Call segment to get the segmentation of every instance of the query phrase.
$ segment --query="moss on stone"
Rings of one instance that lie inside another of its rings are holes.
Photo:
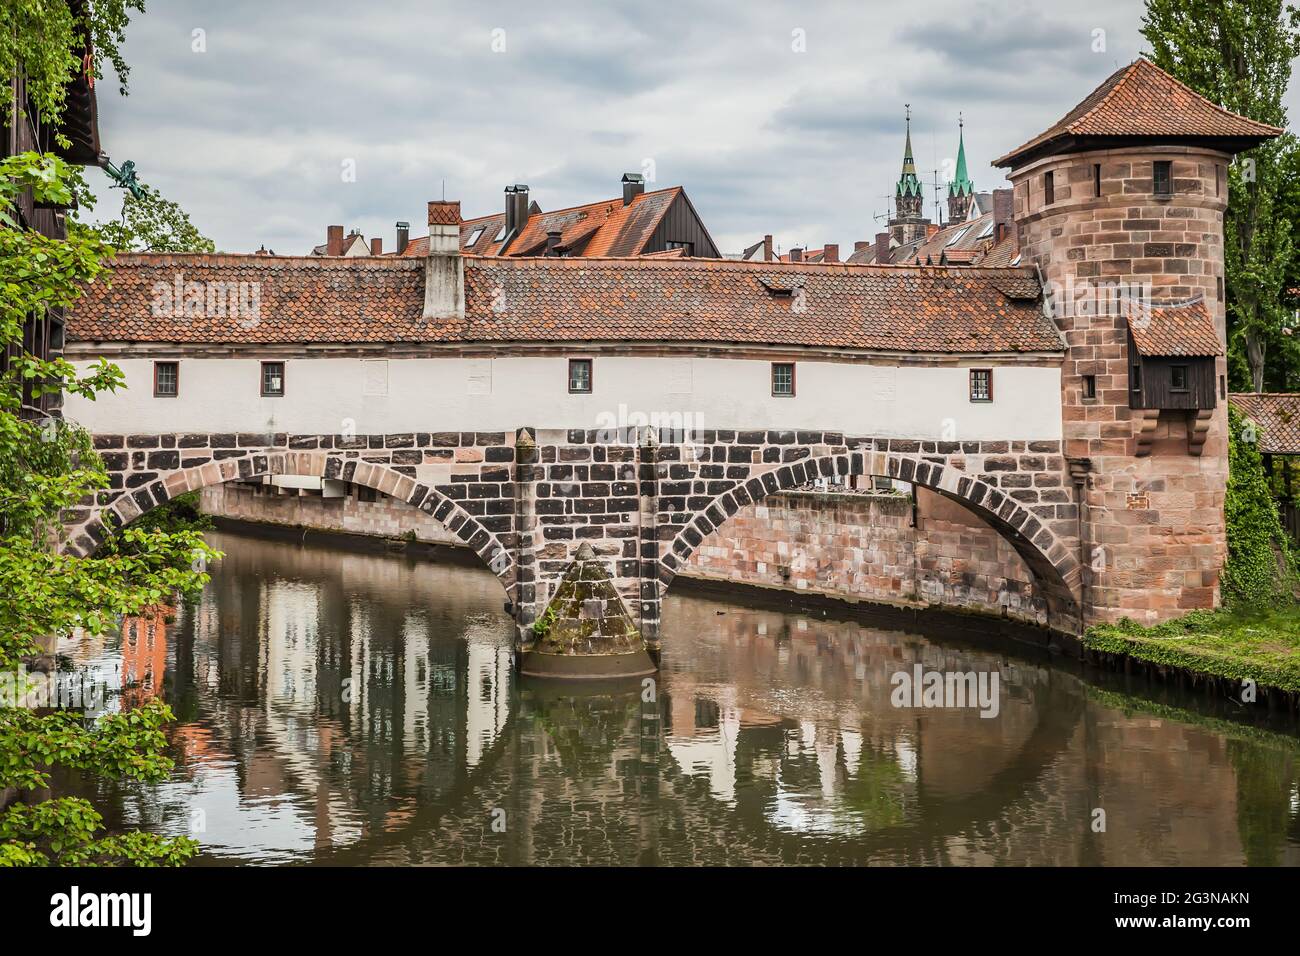
[[[534,629],[539,639],[536,650],[542,653],[562,655],[605,655],[633,653],[644,649],[644,642],[626,607],[614,586],[608,572],[589,546],[583,545],[562,579],[553,598]]]

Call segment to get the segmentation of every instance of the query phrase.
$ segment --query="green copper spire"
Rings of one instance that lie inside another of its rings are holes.
[[[969,196],[974,194],[974,183],[969,179],[964,146],[964,121],[959,117],[959,147],[954,181],[948,184],[948,196]]]
[[[901,176],[896,187],[896,196],[922,196],[922,186],[917,176],[910,136],[910,104],[906,104],[906,143]]]

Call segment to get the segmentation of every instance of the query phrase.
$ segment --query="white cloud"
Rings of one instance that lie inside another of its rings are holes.
[[[972,176],[981,190],[1002,184],[988,162],[1051,124],[1117,67],[1141,52],[1140,3],[1124,0],[1065,5],[945,0],[914,6],[885,2],[641,3],[577,0],[561,3],[449,4],[418,0],[373,4],[320,0],[309,5],[244,1],[155,3],[127,31],[132,93],[122,100],[111,80],[100,87],[101,136],[114,162],[133,158],[141,177],[181,203],[223,250],[250,251],[264,243],[280,253],[300,253],[323,241],[326,225],[339,222],[393,243],[393,221],[407,219],[420,234],[425,201],[445,190],[470,216],[497,211],[505,184],[525,181],[545,209],[615,196],[620,175],[654,159],[660,186],[683,184],[721,247],[734,251],[771,231],[783,247],[870,239],[899,171],[904,101],[912,103],[917,159],[927,170],[955,152],[956,114],[964,110]],[[114,215],[119,200],[100,187],[100,215]],[[1107,52],[1091,53],[1093,29],[1107,30]],[[191,52],[191,31],[206,30],[207,53]],[[356,183],[341,181],[340,162],[356,159]],[[492,30],[505,29],[506,53],[491,52]],[[804,31],[806,52],[790,48],[795,29]]]

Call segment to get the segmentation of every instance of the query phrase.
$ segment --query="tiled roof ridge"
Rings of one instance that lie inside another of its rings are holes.
[[[136,264],[143,265],[171,262],[202,263],[216,265],[264,265],[271,267],[289,264],[317,269],[341,267],[348,268],[391,268],[396,263],[402,263],[405,268],[413,267],[420,259],[388,256],[323,256],[307,254],[289,255],[235,252],[130,252],[119,253],[107,260],[106,268],[119,268]]]
[[[1067,131],[1074,131],[1085,120],[1094,115],[1115,96],[1117,92],[1135,75],[1139,64],[1146,58],[1138,57],[1125,66],[1109,76],[1100,86],[1110,85],[1110,87],[1098,102],[1068,123],[1054,125],[1046,132],[1050,133],[1060,125]],[[1114,79],[1119,74],[1123,74],[1118,80]]]
[[[1222,117],[1235,122],[1242,122],[1254,127],[1261,136],[1278,136],[1286,130],[1234,112],[1222,106],[1178,79],[1145,56],[1139,56],[1127,65],[1115,71],[1100,83],[1071,110],[1041,133],[992,162],[992,166],[999,167],[1010,165],[1014,158],[1064,135],[1089,135],[1082,131],[1090,119],[1099,115],[1144,68],[1155,71],[1159,76],[1160,82],[1172,84]],[[1104,88],[1105,90],[1096,103],[1076,115],[1071,115]]]
[[[1269,130],[1275,135],[1280,135],[1285,132],[1285,128],[1271,125],[1232,111],[1222,106],[1194,89],[1157,65],[1146,57],[1139,56],[1129,67],[1136,67],[1140,64],[1144,64],[1159,71],[1168,79],[1188,93],[1200,99],[1214,110],[1234,120],[1244,120],[1257,126],[1264,130]],[[1129,79],[1127,74],[1117,87]],[[1104,99],[1108,98],[1114,91],[1113,89]]]
[[[616,196],[608,199],[576,204],[572,206],[546,210],[531,215],[551,216],[583,209],[613,204],[622,204],[622,196]],[[634,198],[633,203],[645,197],[655,196],[674,191],[679,191],[684,188],[680,184],[640,193]]]
[[[1139,56],[1116,73],[1124,73],[1094,106],[1063,126],[1066,131],[1073,132],[1089,118],[1100,111],[1135,76],[1143,65],[1156,69],[1167,79],[1191,95],[1201,100],[1223,116],[1236,120],[1242,119],[1280,135],[1285,129],[1260,122],[1244,115],[1232,112],[1194,89],[1157,65],[1145,56]],[[1102,85],[1108,83],[1116,74],[1112,74]]]
[[[654,255],[576,257],[511,257],[461,252],[461,256],[469,263],[521,269],[553,268],[582,269],[608,263],[619,263],[634,267],[739,271],[760,271],[767,270],[801,272],[872,271],[890,275],[925,274],[970,274],[983,277],[1007,276],[1030,277],[1035,275],[1033,267],[949,265],[854,263],[842,261],[834,263],[720,259],[693,257],[665,257]],[[108,268],[112,269],[151,264],[262,265],[268,268],[298,267],[320,270],[329,268],[348,269],[420,269],[423,257],[373,257],[269,256],[250,253],[141,253],[126,253],[110,261]]]

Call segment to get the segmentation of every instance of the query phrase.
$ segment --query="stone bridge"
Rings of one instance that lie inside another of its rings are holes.
[[[830,476],[881,476],[928,488],[965,506],[1007,539],[1029,567],[1048,609],[1049,626],[1074,633],[1079,625],[1080,550],[1078,497],[1059,441],[917,441],[816,431],[704,430],[689,436],[646,428],[618,432],[522,428],[512,432],[444,432],[354,435],[313,435],[241,433],[95,434],[94,443],[110,472],[111,487],[67,516],[67,551],[91,554],[109,533],[180,494],[218,483],[274,476],[310,476],[362,485],[415,506],[443,523],[483,560],[502,583],[518,627],[520,651],[532,645],[531,625],[545,609],[559,581],[584,542],[594,548],[651,648],[659,647],[660,599],[703,538],[743,507],[771,494]]]

